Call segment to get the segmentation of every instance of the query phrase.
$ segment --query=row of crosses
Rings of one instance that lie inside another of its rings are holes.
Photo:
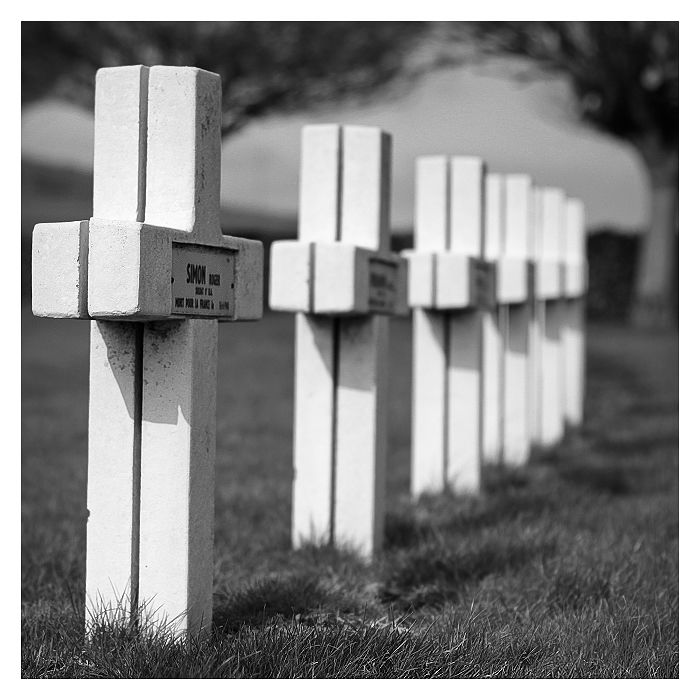
[[[543,190],[541,206],[533,207],[527,176],[487,176],[481,159],[432,157],[417,162],[416,250],[394,253],[389,244],[391,136],[374,127],[318,125],[303,129],[298,241],[276,241],[271,250],[270,308],[296,313],[293,543],[320,542],[351,546],[366,557],[382,548],[386,470],[389,317],[414,312],[414,403],[412,491],[477,490],[489,433],[499,433],[505,461],[524,463],[530,441],[527,346],[534,327],[541,327],[542,347],[546,347],[545,317],[566,324],[566,298],[579,298],[585,287],[585,267],[576,253],[564,265],[554,247],[564,222],[543,225],[542,256],[534,265],[533,211],[543,211],[564,193]],[[91,320],[86,606],[88,622],[109,618],[162,624],[177,634],[197,634],[210,628],[212,607],[216,382],[218,321],[256,320],[262,317],[263,253],[260,242],[222,235],[219,218],[221,159],[221,89],[219,76],[196,68],[130,66],[98,70],[96,81],[93,217],[85,221],[36,225],[32,239],[33,312],[39,316]],[[488,343],[504,329],[505,379],[512,388],[489,387],[487,378],[500,375]],[[485,407],[500,396],[504,420]],[[486,202],[496,202],[496,216],[487,217]],[[510,203],[500,210],[500,196]]]

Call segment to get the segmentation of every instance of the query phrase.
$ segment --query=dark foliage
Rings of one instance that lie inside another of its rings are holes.
[[[94,22],[22,22],[22,102],[27,102],[48,94],[60,95],[91,109],[94,97],[94,77],[98,68],[122,65],[189,65],[219,73],[222,80],[222,128],[224,134],[239,130],[251,120],[273,113],[301,109],[312,109],[331,100],[367,95],[400,79],[409,81],[416,76],[408,57],[426,32],[426,24],[418,22],[180,22],[172,21],[139,22],[98,21]]]
[[[598,129],[634,144],[643,149],[653,148],[660,151],[678,150],[679,82],[679,22],[559,21],[496,22],[466,22],[468,36],[476,40],[489,52],[509,54],[530,59],[542,70],[564,74],[568,78],[576,98],[575,107],[580,118]]]
[[[633,304],[635,280],[643,239],[641,235],[624,234],[611,229],[600,229],[590,233],[587,240],[587,255],[589,267],[589,284],[586,301],[587,315],[591,320],[610,321],[622,321],[628,318]],[[674,241],[671,307],[673,316],[677,321],[679,310],[679,250],[678,237],[674,236]]]

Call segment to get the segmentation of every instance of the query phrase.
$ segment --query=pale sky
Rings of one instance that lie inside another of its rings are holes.
[[[501,68],[463,67],[436,72],[399,98],[378,100],[370,106],[333,108],[318,112],[260,120],[225,140],[222,161],[222,200],[225,204],[293,216],[297,208],[300,129],[306,123],[332,122],[380,126],[393,135],[392,225],[403,228],[412,226],[414,161],[417,156],[438,154],[482,156],[492,172],[529,172],[537,184],[563,187],[568,194],[583,199],[589,226],[612,225],[628,230],[645,226],[648,216],[647,185],[638,158],[631,148],[572,123],[567,111],[567,90],[562,82],[517,83],[505,77]],[[89,170],[92,162],[93,126],[92,115],[66,104],[48,100],[22,111],[22,156]]]

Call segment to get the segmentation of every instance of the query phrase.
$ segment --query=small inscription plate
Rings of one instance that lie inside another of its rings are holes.
[[[527,288],[528,298],[535,302],[538,298],[538,277],[541,273],[539,272],[537,263],[533,261],[528,261],[527,266]]]
[[[394,262],[378,259],[370,259],[369,264],[369,310],[381,313],[393,313],[396,305],[397,295],[398,264]]]
[[[180,244],[173,244],[172,257],[172,314],[196,317],[211,317],[230,316],[233,311],[234,255],[232,251],[203,246]]]
[[[570,277],[570,273],[568,273],[568,265],[562,261],[559,266],[559,288],[562,292],[564,296],[568,296],[568,290],[567,285],[568,277]]]
[[[475,305],[481,308],[492,308],[496,303],[495,267],[491,262],[480,260],[472,259],[472,266],[473,276]]]

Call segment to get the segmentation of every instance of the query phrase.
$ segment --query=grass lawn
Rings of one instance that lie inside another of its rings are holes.
[[[293,317],[269,313],[261,323],[220,325],[218,407],[214,631],[210,641],[192,645],[104,629],[85,645],[82,633],[86,507],[88,323],[34,319],[26,306],[22,313],[22,675],[26,677],[358,677],[678,677],[678,335],[646,335],[615,327],[589,327],[587,417],[585,427],[554,451],[536,456],[527,468],[513,473],[489,472],[484,494],[477,498],[435,497],[411,504],[408,498],[410,431],[410,323],[401,320],[393,324],[387,525],[385,551],[370,566],[351,554],[318,547],[289,551],[292,471]]]

